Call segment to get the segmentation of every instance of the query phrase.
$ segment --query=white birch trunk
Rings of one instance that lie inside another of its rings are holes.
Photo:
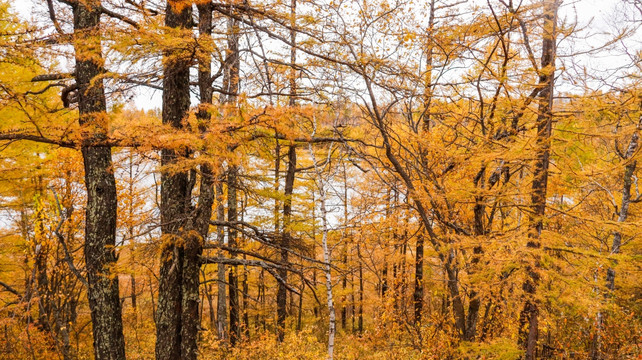
[[[330,267],[331,256],[328,244],[328,234],[329,230],[327,218],[326,199],[325,182],[320,170],[317,165],[316,158],[311,144],[308,144],[310,155],[314,165],[319,195],[322,224],[322,246],[325,276],[326,280],[327,298],[327,303],[329,314],[328,347],[328,360],[332,360],[333,358],[335,334],[336,334],[336,317],[333,299],[331,265]],[[331,151],[328,151],[328,157],[331,157]]]

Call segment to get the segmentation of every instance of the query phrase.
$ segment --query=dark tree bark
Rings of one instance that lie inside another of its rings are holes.
[[[416,243],[415,262],[415,280],[413,296],[414,310],[414,321],[415,325],[421,325],[423,307],[424,285],[423,276],[424,254],[424,242],[423,235],[419,234],[417,237]]]
[[[243,269],[242,288],[242,309],[243,307],[242,315],[243,321],[242,332],[248,341],[250,337],[249,314],[249,306],[248,295],[249,291],[248,276],[248,271],[245,265]],[[244,260],[246,257],[244,254]]]
[[[285,323],[287,315],[287,289],[284,283],[287,282],[288,273],[285,268],[289,261],[288,257],[289,253],[288,250],[291,240],[291,231],[290,231],[292,211],[292,196],[294,188],[294,184],[297,158],[296,157],[296,146],[290,145],[288,148],[288,165],[285,178],[284,191],[285,199],[283,205],[283,229],[281,243],[282,248],[280,254],[280,262],[286,266],[278,270],[279,274],[283,281],[279,281],[277,292],[277,336],[279,341],[283,341],[285,332]]]
[[[357,255],[360,261],[359,262],[359,296],[358,319],[358,333],[361,335],[363,332],[363,299],[364,293],[363,270],[363,261],[361,258],[361,252],[360,247],[358,242],[357,245]]]
[[[117,193],[111,158],[111,147],[83,145],[81,149],[83,157],[87,195],[85,239],[85,255],[88,289],[88,296],[93,328],[94,352],[96,360],[111,359],[125,359],[125,350],[119,293],[118,277],[111,273],[116,261],[115,247],[117,208]],[[85,126],[92,130],[94,139],[103,139],[107,135],[105,91],[101,80],[97,79],[103,72],[103,62],[100,37],[100,25],[101,5],[99,1],[89,2],[72,2],[73,11],[76,61],[75,76],[77,88],[80,126]]]
[[[238,277],[236,265],[231,265],[228,277],[229,296],[229,330],[230,344],[234,347],[240,338],[240,328],[239,324],[240,318],[240,314],[238,294]],[[238,167],[232,166],[227,173],[228,201],[228,222],[232,223],[238,221],[237,210],[237,183]],[[237,248],[237,232],[233,227],[228,227],[228,247],[232,249]],[[230,258],[235,259],[237,254],[234,251],[230,251]]]
[[[214,198],[214,181],[211,166],[206,162],[200,166],[200,180],[198,204],[196,210],[189,213],[194,216],[188,220],[185,228],[187,232],[184,237],[184,254],[182,274],[181,354],[181,359],[188,360],[196,360],[198,352],[198,334],[200,322],[199,310],[200,260],[203,250],[203,243],[208,236]],[[212,103],[211,68],[211,55],[206,51],[202,51],[198,59],[199,64],[198,79],[200,98],[200,108],[197,114],[199,122],[199,131],[205,131],[209,125],[210,115],[207,107]],[[198,5],[199,19],[199,38],[204,42],[211,36],[212,28],[212,13],[211,4]],[[186,201],[190,201],[188,196]]]
[[[226,270],[225,264],[218,264],[217,275],[217,332],[219,340],[228,340],[227,325],[227,311]],[[219,180],[216,185],[217,211],[217,221],[224,222],[225,220],[225,210],[223,194],[224,189],[222,181]],[[217,226],[217,240],[220,246],[225,245],[225,230],[223,226]]]
[[[183,244],[184,254],[182,276],[182,287],[181,291],[182,295],[181,332],[181,360],[196,360],[198,348],[198,330],[200,326],[199,307],[200,263],[200,256],[202,253],[202,236],[197,232],[191,231],[183,237],[184,245]]]
[[[342,330],[346,330],[347,321],[347,317],[346,296],[342,295],[340,304],[340,321]],[[344,267],[347,271],[347,262],[348,258],[347,251],[347,244],[344,242],[342,252],[342,260]],[[344,273],[341,277],[342,293],[345,294],[347,287],[347,274],[348,273]]]
[[[187,172],[168,173],[164,171],[161,175],[161,220],[162,242],[157,316],[156,320],[156,360],[170,360],[181,359],[182,333],[181,319],[183,311],[183,295],[182,291],[184,251],[181,238],[190,204],[190,191],[189,178]],[[189,109],[190,104],[189,81],[189,71],[191,59],[177,56],[171,48],[164,51],[165,65],[163,72],[163,91],[162,122],[176,128],[182,128],[182,121]],[[170,28],[187,29],[191,28],[192,18],[191,7],[184,7],[179,12],[175,1],[168,0],[166,10],[165,25]],[[161,153],[161,165],[166,166],[179,161],[188,155],[172,149],[163,149]],[[194,249],[193,240],[190,240],[189,249],[192,258]]]
[[[287,291],[285,283],[287,283],[288,273],[286,269],[289,261],[288,256],[288,249],[290,246],[291,235],[290,230],[292,210],[292,195],[294,187],[295,174],[296,170],[296,148],[293,144],[288,147],[288,168],[287,166],[284,188],[284,193],[285,199],[283,205],[283,226],[280,257],[280,261],[285,266],[279,270],[279,275],[283,281],[279,281],[277,291],[277,337],[278,341],[283,341],[285,333],[285,324],[287,316]],[[296,73],[294,67],[296,60],[296,49],[295,45],[296,37],[296,33],[294,30],[296,11],[296,0],[291,0],[290,24],[293,28],[290,32],[290,56],[291,68],[289,78],[290,95],[289,102],[290,106],[296,106]],[[277,162],[280,161],[277,157]]]
[[[137,307],[137,303],[136,284],[135,277],[132,273],[130,276],[131,288],[131,290],[130,295],[131,293],[131,298],[132,308],[135,310]]]
[[[519,335],[520,342],[525,349],[525,360],[535,360],[539,328],[538,324],[539,308],[535,295],[539,278],[539,257],[537,253],[541,246],[540,241],[546,206],[546,201],[550,155],[550,145],[552,130],[552,115],[554,80],[555,58],[556,21],[558,4],[557,0],[544,0],[544,28],[539,85],[542,89],[539,94],[536,143],[536,158],[533,170],[533,180],[531,190],[531,202],[532,212],[529,218],[529,229],[527,247],[532,250],[533,264],[528,264],[526,270],[528,276],[523,285],[526,298],[523,310],[520,315],[520,328]]]

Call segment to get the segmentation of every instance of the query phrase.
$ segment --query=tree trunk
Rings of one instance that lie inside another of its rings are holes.
[[[238,22],[231,18],[228,20],[227,39],[228,47],[224,67],[223,88],[225,95],[222,96],[222,103],[231,105],[235,104],[237,95],[239,90],[239,70],[240,66],[239,49],[239,29]],[[231,266],[228,275],[229,326],[229,333],[230,343],[233,347],[240,338],[240,332],[239,323],[240,317],[238,295],[238,279],[236,266]],[[237,184],[238,168],[232,165],[227,172],[228,202],[228,222],[234,222],[238,220],[237,211]],[[236,230],[228,227],[228,245],[231,249],[236,247]],[[237,253],[231,252],[229,257],[234,258]]]
[[[363,332],[363,298],[364,294],[363,271],[363,262],[361,258],[361,254],[360,247],[359,243],[357,243],[357,254],[359,261],[359,268],[358,266],[359,274],[359,296],[358,319],[358,333],[361,335]]]
[[[249,340],[250,336],[249,315],[249,304],[248,297],[249,289],[248,278],[248,274],[247,267],[244,266],[243,273],[242,287],[242,291],[243,297],[242,296],[243,312],[243,327],[242,331],[246,339]],[[244,258],[245,260],[245,255]]]
[[[294,185],[296,166],[296,148],[293,144],[288,147],[288,166],[286,172],[284,191],[285,198],[283,206],[283,229],[280,255],[281,255],[280,261],[286,267],[288,263],[288,259],[291,235],[290,230],[292,210],[292,197]],[[285,324],[287,313],[287,289],[284,282],[287,282],[288,274],[286,269],[280,268],[278,271],[280,276],[283,281],[279,281],[277,292],[277,335],[279,341],[283,341],[285,330]]]
[[[416,241],[415,266],[415,280],[413,296],[414,310],[414,321],[415,325],[419,326],[421,324],[423,305],[424,286],[423,277],[424,253],[424,244],[423,235],[419,234]]]
[[[325,180],[317,164],[316,159],[311,144],[308,144],[308,149],[315,169],[316,179],[318,189],[322,222],[322,246],[326,284],[327,303],[329,314],[328,345],[328,360],[333,360],[334,345],[336,330],[336,318],[334,304],[332,287],[331,258],[330,248],[328,244],[328,237],[329,229],[327,216],[329,215],[326,206]],[[328,157],[332,152],[328,151]]]
[[[161,228],[163,242],[161,252],[158,303],[156,323],[156,346],[155,351],[157,360],[172,360],[181,359],[181,337],[182,329],[184,250],[181,239],[186,223],[190,202],[190,188],[188,174],[184,172],[172,173],[162,172],[161,177]],[[191,59],[179,58],[168,48],[164,53],[162,121],[175,128],[182,128],[182,121],[190,108],[189,73]],[[185,7],[178,13],[177,1],[169,0],[166,7],[165,25],[170,28],[189,29],[192,22],[191,7]],[[162,149],[161,154],[161,166],[169,166],[188,155],[172,149]],[[194,244],[189,240],[190,262],[193,260]],[[186,269],[192,266],[188,262]]]
[[[134,274],[131,274],[130,276],[131,288],[131,301],[132,307],[135,311],[137,307],[137,306],[136,283]]]
[[[538,335],[538,324],[539,306],[535,297],[539,275],[539,260],[540,238],[543,226],[543,220],[545,213],[552,126],[553,87],[554,81],[555,57],[556,21],[558,4],[556,0],[544,0],[544,28],[539,85],[542,89],[539,96],[537,124],[536,149],[536,158],[533,171],[533,179],[531,191],[531,201],[532,213],[529,219],[529,229],[527,247],[531,252],[533,263],[526,266],[527,278],[523,284],[526,300],[520,316],[520,341],[525,350],[525,360],[532,360],[536,359],[536,351]]]
[[[229,330],[230,344],[234,347],[240,338],[240,328],[239,326],[240,314],[238,294],[238,277],[236,265],[231,265],[228,276],[229,322]],[[237,181],[238,167],[232,166],[228,171],[227,175],[228,197],[228,222],[233,223],[238,221],[237,210]],[[228,230],[228,246],[233,249],[237,247],[237,231],[230,227]],[[230,258],[236,258],[236,253],[231,250]]]
[[[198,202],[196,211],[192,211],[188,216],[194,214],[193,218],[187,220],[183,242],[184,252],[182,282],[181,345],[181,360],[196,360],[198,352],[198,334],[200,326],[199,308],[200,282],[200,257],[203,251],[203,242],[207,239],[209,232],[209,222],[211,218],[214,195],[213,185],[214,181],[211,166],[206,162],[200,166],[201,173]],[[208,107],[212,102],[211,71],[211,56],[206,52],[199,59],[198,79],[200,99],[200,108],[197,114],[199,122],[199,131],[204,132],[208,127],[210,118]],[[199,14],[199,37],[204,43],[211,36],[212,28],[212,13],[211,4],[201,4],[197,6]],[[188,187],[187,202],[191,201]],[[187,203],[188,208],[192,207]]]
[[[110,147],[86,144],[82,146],[87,194],[85,241],[85,255],[88,289],[88,296],[93,328],[94,352],[96,360],[111,359],[125,359],[125,351],[118,277],[111,273],[117,260],[115,250],[117,210],[117,194],[112,164]],[[102,74],[103,63],[100,39],[100,27],[101,3],[98,1],[90,3],[79,2],[73,4],[76,63],[75,76],[78,88],[80,125],[87,126],[95,131],[93,135],[94,139],[103,139],[107,136],[106,109],[106,101],[102,80],[97,78]]]
[[[226,270],[225,264],[217,264],[217,287],[218,291],[217,302],[217,332],[219,340],[224,340],[228,339],[227,328],[227,311]],[[217,222],[225,222],[225,211],[223,195],[223,185],[221,181],[218,181],[216,185],[217,209]],[[223,226],[217,226],[217,240],[220,245],[225,245],[225,230]],[[220,252],[218,256],[222,256]]]
[[[620,210],[617,221],[618,223],[622,223],[626,221],[629,213],[629,207],[631,203],[631,187],[633,183],[634,174],[637,164],[637,160],[630,160],[638,149],[639,145],[639,131],[642,130],[642,116],[640,116],[636,131],[632,136],[623,159],[630,162],[626,165],[622,180],[622,188],[621,192],[622,198],[620,206]],[[613,240],[611,250],[611,254],[619,254],[622,240],[622,233],[616,230],[613,235]],[[606,280],[608,289],[612,291],[615,289],[615,270],[610,266],[607,271],[607,275]]]
[[[637,165],[637,161],[631,159],[639,147],[639,131],[642,130],[642,116],[640,116],[637,127],[630,140],[628,147],[622,157],[624,161],[629,161],[624,170],[622,181],[621,200],[617,222],[622,223],[626,221],[629,213],[629,207],[631,203],[631,187],[633,183],[633,177]],[[593,340],[591,351],[591,359],[596,360],[600,359],[601,353],[601,343],[602,341],[601,334],[603,323],[603,315],[601,311],[596,316],[596,333]],[[622,234],[618,231],[613,231],[613,240],[611,250],[611,254],[616,254],[620,253]],[[611,266],[607,269],[606,282],[606,288],[612,292],[615,288],[615,270]],[[612,264],[616,264],[615,260]],[[604,294],[607,296],[610,294]]]

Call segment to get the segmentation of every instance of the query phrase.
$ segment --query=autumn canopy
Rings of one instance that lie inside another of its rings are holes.
[[[642,123],[642,0],[612,0],[598,6],[591,0],[220,0],[0,0],[0,359],[192,360],[226,359],[642,359],[642,196],[638,184]]]

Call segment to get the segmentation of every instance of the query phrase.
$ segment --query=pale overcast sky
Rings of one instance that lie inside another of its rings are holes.
[[[624,0],[563,0],[563,5],[559,13],[560,19],[566,18],[568,23],[573,23],[576,16],[580,29],[590,24],[588,32],[592,36],[574,42],[572,52],[581,52],[602,45],[613,32],[614,25],[622,25],[623,19],[617,17],[616,7],[622,6]],[[607,68],[612,68],[623,62],[630,62],[631,59],[614,56],[601,57],[593,56],[575,57],[574,61],[594,72],[606,72]],[[28,19],[32,17],[34,12],[42,12],[46,11],[45,1],[39,0],[15,0],[11,2],[11,6],[18,11],[23,18]],[[141,90],[134,100],[136,107],[147,109],[160,107],[161,96],[159,91]],[[629,49],[636,53],[642,49],[641,39],[633,39]],[[468,0],[472,4],[477,3],[481,5],[485,4],[486,0]],[[633,15],[638,21],[642,21],[642,14],[637,13]],[[563,55],[566,43],[559,49],[563,51],[558,55]]]

